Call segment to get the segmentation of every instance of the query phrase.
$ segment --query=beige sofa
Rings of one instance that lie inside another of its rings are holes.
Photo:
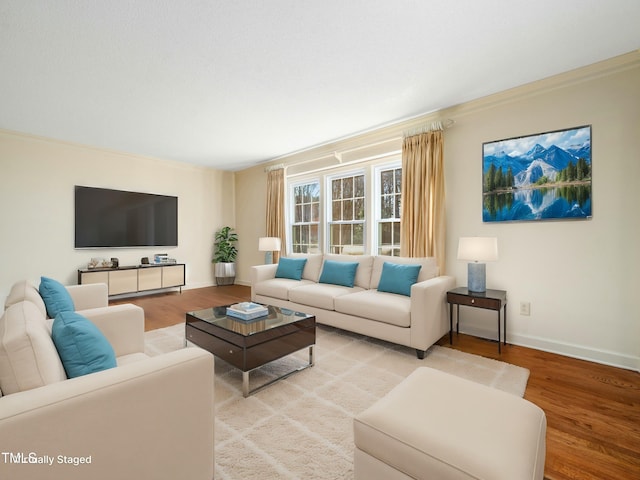
[[[144,353],[144,311],[133,305],[108,306],[106,285],[99,284],[68,287],[77,310],[97,326],[114,349],[118,367],[67,380],[51,336],[52,319],[48,319],[37,290],[25,281],[15,285],[8,297],[0,324],[0,387],[5,393],[0,399],[0,437],[3,443],[0,458],[0,478],[23,479],[169,479],[183,478],[209,480],[214,476],[214,363],[212,354],[197,348],[187,348],[151,358]]]
[[[276,278],[277,264],[251,267],[251,301],[283,307],[315,315],[317,322],[409,347],[414,348],[419,358],[424,358],[425,351],[449,331],[446,306],[446,292],[454,287],[454,277],[440,275],[434,258],[410,258],[385,256],[316,254],[293,254],[289,258],[307,258],[300,280],[285,278]],[[377,291],[385,262],[397,264],[421,264],[417,282],[411,286],[410,296]],[[324,260],[343,262],[359,262],[353,287],[319,283]]]

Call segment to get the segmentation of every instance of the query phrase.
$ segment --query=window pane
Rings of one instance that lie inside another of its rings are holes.
[[[386,219],[393,218],[393,196],[381,196],[381,218]]]
[[[343,214],[342,219],[346,221],[350,221],[353,220],[353,201],[351,200],[344,200],[343,203]]]
[[[395,184],[394,186],[394,174],[393,170],[381,171],[381,193],[384,195],[394,193]]]
[[[295,222],[298,223],[302,221],[302,207],[301,205],[297,205],[295,208]]]
[[[301,226],[301,243],[304,244],[308,244],[309,242],[309,226],[307,225],[303,225],[305,226]]]
[[[357,224],[353,225],[353,245],[364,245],[364,228],[363,224]]]
[[[348,177],[343,179],[343,189],[342,198],[352,198],[353,196],[353,177]]]
[[[313,203],[311,206],[311,222],[318,222],[319,220],[319,203]]]
[[[340,225],[332,224],[331,226],[331,230],[330,241],[331,245],[339,245],[341,244],[340,237]]]
[[[395,177],[396,187],[395,192],[399,194],[400,192],[401,194],[402,178],[402,170],[403,169],[399,168],[395,170]]]
[[[317,246],[319,242],[318,231],[318,225],[310,225],[309,228],[310,231],[309,236],[309,241],[310,245],[312,245]]]
[[[357,220],[364,220],[365,216],[365,203],[363,198],[359,198],[354,200],[354,219]]]
[[[300,226],[293,226],[292,231],[292,242],[294,245],[300,242]]]
[[[339,200],[334,200],[332,203],[332,220],[334,221],[338,221],[342,220],[342,202]]]
[[[399,245],[400,243],[400,222],[394,222],[393,225],[393,234],[394,244]]]
[[[354,196],[357,197],[363,197],[365,196],[364,185],[364,175],[360,175],[354,178]]]
[[[336,179],[332,181],[332,199],[334,200],[342,198],[342,180],[340,179]]]
[[[380,245],[392,245],[392,224],[389,222],[380,222]]]
[[[302,203],[303,197],[303,187],[297,185],[294,189],[294,201],[297,205],[298,204]]]
[[[304,205],[303,206],[303,222],[310,222],[311,220],[311,206],[310,204],[306,204]]]
[[[310,189],[311,191],[310,185],[305,185],[304,188],[304,196],[303,201],[306,203],[310,203],[311,201],[311,196]]]
[[[394,212],[395,218],[400,219],[400,211],[401,199],[400,195],[396,195],[395,197],[394,206]]]
[[[319,183],[314,183],[309,185],[310,189],[311,199],[312,202],[319,202],[320,198],[320,187]]]
[[[352,225],[348,224],[341,226],[341,244],[344,245],[351,245],[352,243]]]

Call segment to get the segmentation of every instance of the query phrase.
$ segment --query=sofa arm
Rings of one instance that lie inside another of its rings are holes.
[[[278,264],[267,264],[265,265],[251,266],[250,278],[251,280],[251,298],[253,302],[255,299],[254,285],[262,281],[275,278],[275,276],[277,269]]]
[[[436,342],[449,331],[449,323],[447,319],[446,298],[446,292],[455,287],[455,278],[451,276],[440,276],[412,285],[411,291],[411,346],[419,350],[425,350]]]
[[[94,284],[90,284],[67,286],[65,287],[69,293],[74,303],[76,311],[108,306],[108,286],[103,283],[98,283]]]
[[[35,480],[40,479],[63,478],[70,480],[90,479],[139,479],[172,480],[179,478],[198,480],[212,480],[214,469],[214,363],[212,354],[198,348],[186,348],[138,362],[0,398],[0,436],[3,440],[2,452],[27,456],[32,452],[38,458],[51,460],[52,464],[24,463],[11,462],[8,455],[0,456],[0,474],[2,478]]]
[[[121,304],[112,306],[79,311],[77,312],[82,315],[94,323],[103,333],[114,349],[116,356],[120,356],[135,353],[144,353],[144,332],[145,322],[144,311],[141,307],[131,304]]]

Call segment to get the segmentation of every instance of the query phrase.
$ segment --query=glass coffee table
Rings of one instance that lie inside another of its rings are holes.
[[[247,321],[228,316],[226,316],[226,305],[186,313],[185,340],[193,343],[210,352],[243,372],[242,391],[244,398],[296,372],[314,366],[314,349],[316,334],[316,321],[315,316],[280,307],[268,306],[268,315]],[[252,390],[249,389],[249,372],[266,364],[296,352],[305,348],[309,348],[309,358],[307,363]]]

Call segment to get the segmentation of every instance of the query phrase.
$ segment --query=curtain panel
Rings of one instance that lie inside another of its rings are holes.
[[[271,237],[277,237],[281,239],[281,252],[275,252],[273,261],[277,262],[281,253],[284,252],[286,243],[285,232],[285,189],[284,168],[279,168],[267,171],[267,190],[266,213],[266,236]]]
[[[408,257],[435,257],[442,275],[446,272],[445,243],[445,194],[443,148],[443,132],[441,130],[427,132],[404,138],[402,152],[401,255]]]

